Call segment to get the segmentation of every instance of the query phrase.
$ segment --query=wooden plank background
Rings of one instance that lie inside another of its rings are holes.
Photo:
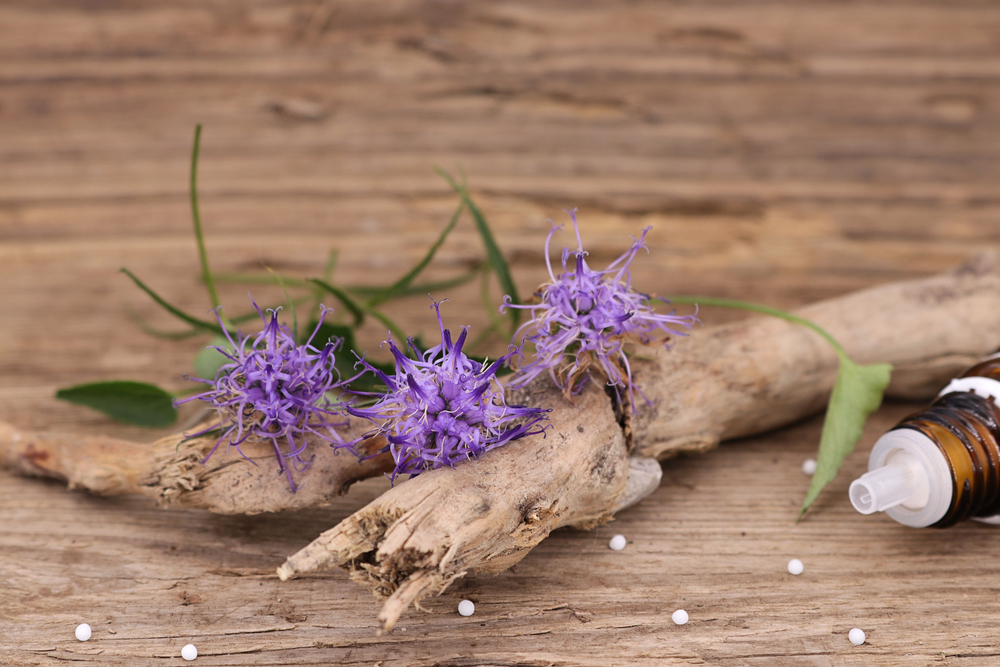
[[[652,224],[651,253],[636,261],[636,282],[651,291],[737,297],[788,307],[885,281],[937,273],[1000,241],[1000,7],[988,0],[852,2],[656,2],[252,1],[8,0],[0,5],[0,418],[25,428],[70,430],[152,440],[156,436],[54,401],[55,388],[94,379],[133,378],[179,389],[200,341],[165,342],[140,333],[128,319],[129,307],[158,325],[172,325],[116,270],[127,265],[175,302],[199,314],[208,308],[198,273],[185,192],[194,123],[203,122],[202,208],[215,270],[259,270],[264,263],[292,276],[318,276],[330,247],[340,248],[339,281],[391,280],[421,255],[457,203],[432,168],[463,169],[526,294],[541,281],[546,219],[576,205],[595,265],[615,257],[640,228]],[[0,471],[0,665],[49,665],[69,661],[107,665],[181,664],[180,647],[195,642],[204,665],[994,665],[1000,655],[999,530],[969,524],[946,531],[914,530],[851,511],[845,493],[876,437],[914,406],[889,404],[871,421],[858,452],[806,523],[792,521],[809,479],[798,468],[818,442],[818,420],[665,465],[665,483],[652,497],[595,532],[556,532],[510,573],[462,580],[386,637],[374,636],[376,602],[339,572],[283,583],[273,573],[284,558],[385,489],[383,480],[365,482],[330,508],[277,516],[221,517],[194,511],[161,511],[142,498],[98,499]],[[466,220],[444,248],[431,276],[452,276],[482,257],[472,225]],[[484,327],[476,287],[449,293],[445,316]],[[425,298],[413,298],[395,313],[406,329],[433,331]],[[244,286],[225,286],[222,300],[236,313],[247,306]],[[90,643],[75,642],[72,628],[86,620],[95,630]],[[618,531],[631,540],[625,552],[610,552],[606,541]],[[852,626],[868,632],[868,644],[854,648],[846,638]],[[669,614],[679,607],[690,611],[691,623],[674,627]],[[478,603],[471,619],[454,612],[463,597]],[[799,578],[784,571],[793,556],[806,563]],[[703,310],[706,323],[733,315]]]

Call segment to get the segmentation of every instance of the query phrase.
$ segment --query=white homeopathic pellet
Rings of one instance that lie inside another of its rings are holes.
[[[181,655],[184,660],[188,661],[192,661],[196,659],[198,655],[197,648],[192,644],[188,644],[183,647],[181,651]]]
[[[787,565],[787,569],[790,574],[794,575],[798,575],[802,574],[804,570],[804,566],[801,560],[797,559],[791,559]]]
[[[672,620],[675,624],[679,625],[683,625],[687,623],[689,619],[689,615],[684,609],[679,609],[672,613]]]
[[[853,645],[860,645],[864,644],[866,640],[866,636],[863,630],[858,628],[850,629],[849,635],[849,639]]]
[[[92,635],[92,630],[90,625],[86,623],[82,623],[76,627],[75,631],[75,635],[76,639],[82,642],[88,641]]]
[[[467,617],[473,615],[475,611],[475,604],[470,600],[462,600],[458,606],[458,612],[463,616]]]
[[[624,549],[627,543],[626,538],[622,535],[618,534],[618,535],[613,536],[609,543],[609,547],[613,550],[620,551]]]
[[[802,465],[802,470],[804,474],[812,476],[816,472],[817,466],[817,460],[810,458],[804,461]]]

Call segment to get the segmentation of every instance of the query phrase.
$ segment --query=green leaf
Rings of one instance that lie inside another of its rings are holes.
[[[147,286],[126,268],[121,268],[120,271],[128,276],[141,289],[145,292],[158,304],[176,317],[198,329],[214,333],[221,333],[222,329],[218,324],[196,318],[173,306]]]
[[[433,259],[436,253],[459,221],[465,202],[461,202],[450,220],[450,221],[426,254],[410,271],[401,278],[368,301],[368,306],[372,307],[404,293],[414,280]]]
[[[194,362],[194,366],[195,376],[202,379],[211,380],[215,378],[218,371],[223,365],[232,361],[214,347],[220,347],[232,351],[232,347],[227,338],[220,336],[216,336],[209,342],[207,347],[201,350],[196,356]]]
[[[173,398],[171,394],[154,385],[131,381],[112,381],[86,384],[57,390],[56,398],[87,407],[103,413],[116,420],[126,423],[151,428],[160,428],[170,426],[176,421],[177,413],[173,406]]]
[[[853,450],[862,433],[864,425],[869,415],[879,407],[890,378],[892,366],[888,364],[857,365],[845,355],[840,353],[840,366],[825,417],[817,459],[817,466],[799,514],[800,519],[826,485],[835,478],[844,460]]]
[[[460,197],[472,216],[482,240],[487,255],[487,259],[495,272],[503,290],[516,305],[521,303],[506,260],[497,244],[485,217],[472,200],[465,186],[459,184],[446,172],[439,168],[435,168],[436,172],[445,179]],[[510,309],[510,316],[515,329],[520,319],[520,309]]]

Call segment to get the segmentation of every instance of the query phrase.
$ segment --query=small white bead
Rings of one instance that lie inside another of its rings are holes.
[[[609,546],[612,550],[619,551],[623,550],[627,544],[627,540],[624,536],[619,534],[614,536],[609,542]]]
[[[458,608],[458,612],[463,616],[467,617],[473,615],[475,611],[475,605],[472,601],[468,600],[464,600],[459,603]]]
[[[188,661],[192,661],[196,659],[198,655],[197,648],[192,644],[188,644],[183,647],[181,651],[181,656],[184,660]]]
[[[866,640],[866,636],[863,630],[858,628],[850,629],[849,635],[849,639],[853,645],[860,645],[864,644]]]
[[[689,619],[688,613],[682,609],[674,611],[671,618],[673,622],[677,625],[683,625],[687,623]]]
[[[787,567],[788,572],[793,575],[798,575],[802,574],[804,570],[804,566],[801,560],[797,559],[793,559],[788,562]]]
[[[75,636],[79,641],[84,642],[89,640],[92,635],[92,630],[88,623],[84,623],[77,626],[75,630]]]
[[[815,459],[809,458],[804,461],[802,465],[802,470],[804,474],[812,476],[816,471],[817,467],[817,463]]]

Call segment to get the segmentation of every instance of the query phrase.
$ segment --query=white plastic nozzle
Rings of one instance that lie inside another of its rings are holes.
[[[920,482],[917,471],[903,463],[895,463],[869,472],[853,482],[850,487],[849,496],[852,504],[857,511],[866,515],[892,508],[905,502],[920,491]]]
[[[949,507],[953,494],[953,485],[949,466],[943,454],[929,437],[915,430],[902,428],[890,431],[877,441],[869,459],[869,471],[850,485],[849,496],[852,504],[859,513],[868,514],[884,511],[896,521],[914,527],[930,526],[943,518]]]

